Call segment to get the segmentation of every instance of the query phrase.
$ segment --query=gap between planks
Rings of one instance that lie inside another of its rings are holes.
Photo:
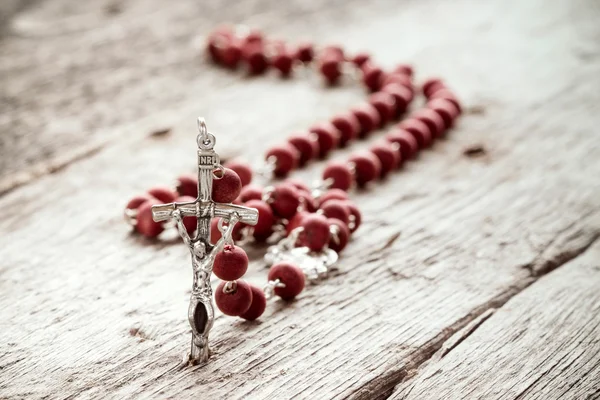
[[[597,274],[600,268],[597,263],[600,243],[597,235],[590,245],[576,256],[539,280],[502,307],[483,314],[454,336],[429,360],[421,365],[418,372],[397,386],[389,399],[451,398],[544,399],[598,399],[598,369],[600,365],[600,352],[598,330],[600,321],[594,319],[599,306]],[[523,366],[524,361],[528,363],[528,367]],[[516,347],[510,347],[511,341]]]
[[[589,241],[579,248],[570,251],[557,254],[553,257],[542,261],[537,265],[523,266],[528,269],[533,267],[540,273],[532,273],[530,279],[524,280],[502,294],[474,309],[468,314],[450,326],[415,353],[413,359],[407,362],[405,367],[392,372],[388,375],[384,374],[364,386],[354,393],[352,399],[365,399],[369,398],[386,399],[392,397],[396,385],[405,383],[417,376],[420,370],[429,363],[437,361],[445,357],[457,346],[471,335],[483,324],[500,308],[505,305],[508,301],[522,292],[543,277],[581,256],[600,238],[600,233],[591,237]],[[552,244],[552,242],[540,252],[541,256]],[[386,390],[381,391],[381,383],[385,383]]]

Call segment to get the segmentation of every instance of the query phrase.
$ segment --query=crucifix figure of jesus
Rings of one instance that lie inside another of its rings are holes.
[[[208,344],[208,336],[214,320],[214,309],[212,301],[212,290],[210,281],[215,255],[222,250],[225,243],[232,241],[231,235],[236,222],[240,222],[250,225],[256,225],[258,218],[258,213],[256,209],[230,204],[215,203],[212,199],[212,188],[215,171],[223,168],[220,164],[219,155],[213,150],[216,141],[215,136],[208,132],[203,118],[198,118],[198,126],[200,132],[197,139],[198,149],[198,196],[196,200],[191,202],[172,203],[152,206],[152,214],[155,222],[164,221],[172,218],[176,221],[179,233],[190,250],[193,270],[193,282],[188,317],[193,332],[189,362],[193,364],[206,361],[210,355]],[[210,240],[210,222],[212,218],[220,218],[228,224],[225,229],[222,224],[222,237],[213,245]],[[194,238],[189,236],[182,221],[185,216],[193,216],[197,218],[197,229]]]

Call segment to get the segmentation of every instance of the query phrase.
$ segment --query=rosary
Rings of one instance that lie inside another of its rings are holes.
[[[247,163],[233,160],[222,165],[215,149],[216,137],[209,132],[203,119],[198,118],[197,154],[198,176],[180,175],[176,189],[159,186],[150,189],[146,194],[132,198],[125,207],[125,218],[139,234],[154,238],[173,225],[189,249],[192,258],[193,282],[188,317],[192,330],[191,350],[188,359],[191,364],[207,361],[210,356],[208,336],[214,320],[213,296],[210,279],[213,272],[221,281],[214,293],[214,301],[222,314],[255,320],[264,313],[268,299],[275,295],[284,300],[291,300],[303,292],[306,281],[315,282],[325,279],[361,222],[361,212],[349,199],[348,191],[355,187],[365,190],[376,181],[390,174],[446,133],[462,111],[455,95],[437,78],[428,79],[419,87],[427,104],[395,125],[382,140],[366,150],[355,153],[345,162],[330,161],[323,170],[321,180],[310,187],[299,180],[285,178],[294,170],[303,167],[312,160],[326,158],[337,147],[343,147],[355,140],[366,137],[403,116],[414,99],[413,70],[410,65],[402,64],[387,72],[375,64],[365,52],[349,57],[339,46],[328,46],[318,50],[308,43],[292,46],[278,40],[267,40],[260,31],[236,32],[231,27],[220,27],[207,38],[207,54],[215,64],[234,70],[243,65],[250,75],[261,75],[274,68],[284,79],[292,75],[294,68],[315,66],[328,86],[334,86],[348,73],[359,76],[370,93],[366,102],[337,115],[327,122],[315,124],[304,133],[294,134],[283,144],[268,148],[262,166],[255,174]],[[237,243],[264,242],[271,243],[264,258],[270,269],[263,289],[241,280],[248,267],[248,256]],[[267,181],[280,181],[264,187],[250,183],[257,173]]]

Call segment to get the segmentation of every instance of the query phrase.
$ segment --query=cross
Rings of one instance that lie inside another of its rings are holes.
[[[238,221],[250,225],[256,225],[258,218],[258,213],[256,209],[230,204],[215,203],[212,199],[212,187],[214,171],[224,168],[220,165],[219,155],[213,149],[216,141],[215,136],[208,132],[203,118],[198,118],[198,125],[200,132],[197,139],[198,149],[198,198],[191,202],[172,203],[152,206],[153,221],[160,222],[173,218],[177,224],[179,233],[188,247],[192,256],[193,276],[192,292],[188,312],[188,319],[192,328],[192,337],[191,350],[188,361],[193,364],[206,361],[210,355],[208,344],[208,335],[214,320],[214,308],[212,302],[212,291],[210,280],[215,256],[223,247],[226,242],[231,242],[232,229]],[[227,222],[227,227],[223,229],[221,239],[213,246],[210,241],[210,222],[213,217],[219,217]],[[197,228],[195,237],[190,238],[183,224],[184,216],[193,216],[197,218]]]

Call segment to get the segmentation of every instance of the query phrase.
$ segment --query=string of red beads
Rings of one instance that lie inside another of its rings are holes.
[[[309,188],[301,182],[289,179],[267,189],[251,184],[253,173],[249,166],[239,161],[230,161],[213,182],[213,200],[220,202],[235,202],[259,210],[258,223],[249,231],[256,241],[263,242],[272,235],[277,225],[283,225],[288,235],[296,228],[301,228],[296,246],[305,246],[315,253],[329,248],[339,253],[346,247],[352,233],[361,225],[361,213],[349,199],[346,192],[355,186],[363,187],[386,176],[445,134],[463,110],[457,99],[440,78],[431,78],[422,83],[421,91],[428,101],[425,106],[394,126],[384,139],[364,151],[352,154],[346,162],[330,161],[323,170],[322,177],[330,189],[315,198]],[[294,64],[307,65],[314,63],[328,85],[336,85],[349,65],[356,70],[370,94],[366,101],[334,116],[328,121],[313,125],[305,132],[293,133],[285,143],[271,147],[266,153],[265,160],[273,165],[273,176],[283,178],[312,160],[326,157],[337,147],[343,147],[355,139],[365,137],[399,118],[405,112],[415,96],[412,66],[402,64],[388,72],[374,63],[368,54],[360,53],[348,58],[340,46],[329,46],[317,51],[309,42],[294,47],[279,41],[268,41],[260,31],[253,31],[239,37],[232,29],[222,27],[209,34],[207,42],[207,53],[216,64],[232,69],[244,64],[250,75],[260,75],[273,68],[286,78],[292,74]],[[213,273],[223,280],[215,293],[215,301],[223,313],[251,320],[258,318],[265,311],[266,299],[262,290],[241,280],[248,267],[247,253],[234,245],[226,245],[215,259]],[[165,228],[152,220],[151,206],[161,202],[190,201],[197,196],[197,177],[189,175],[178,177],[176,191],[162,186],[150,189],[147,194],[133,198],[126,206],[126,214],[138,232],[147,237],[157,237]],[[270,268],[268,280],[278,282],[273,292],[284,300],[294,299],[304,289],[305,277],[301,269],[291,263],[279,263]],[[221,235],[216,218],[211,223],[212,242],[216,242]],[[185,217],[184,224],[190,235],[196,229],[195,217]],[[239,224],[234,227],[233,240],[240,240],[245,226]]]
[[[264,74],[270,68],[279,70],[282,76],[289,77],[293,63],[306,66],[315,58],[318,70],[327,84],[334,85],[342,78],[344,70],[354,69],[361,79],[368,92],[372,93],[365,102],[352,107],[349,111],[333,116],[330,120],[309,127],[306,132],[295,132],[285,143],[274,146],[266,151],[265,160],[272,161],[275,177],[287,177],[294,169],[305,166],[310,160],[326,157],[336,147],[343,147],[358,137],[363,138],[401,116],[413,100],[415,90],[412,81],[413,71],[411,66],[403,64],[388,72],[373,62],[369,54],[361,53],[349,58],[340,46],[327,46],[317,51],[310,43],[299,44],[294,51],[291,46],[279,40],[267,40],[262,33],[254,30],[242,35],[237,34],[231,27],[220,27],[208,36],[207,50],[213,62],[224,67],[234,69],[241,65],[252,75]],[[413,129],[411,124],[413,135],[419,135],[419,143],[428,144],[431,140],[417,128]],[[255,53],[260,53],[260,59],[265,61],[257,68],[253,59],[242,56],[251,51],[257,57]],[[441,81],[437,80],[432,83],[427,83],[427,93],[433,93],[435,88],[443,88]],[[236,54],[238,46],[242,49],[236,63],[229,62],[228,55],[232,52]],[[389,158],[379,146],[377,153],[381,157]],[[378,167],[360,162],[365,168],[372,169]],[[426,121],[439,122],[439,118],[432,117]],[[387,163],[383,170],[385,175],[390,169]],[[370,173],[360,171],[360,175],[373,175]],[[363,184],[364,179],[360,179],[359,184]]]

